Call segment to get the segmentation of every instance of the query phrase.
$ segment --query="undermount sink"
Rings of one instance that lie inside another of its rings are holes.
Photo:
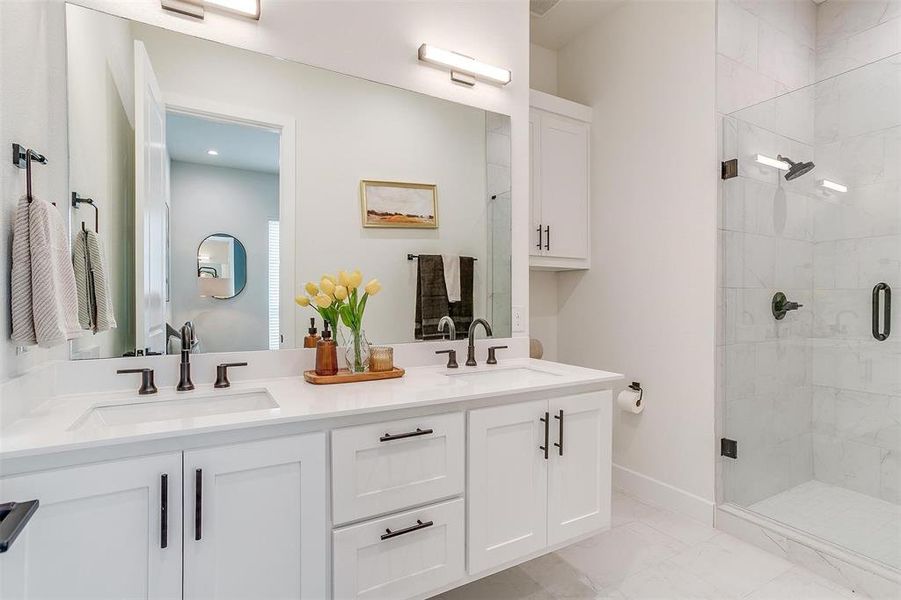
[[[164,399],[150,399],[95,406],[82,415],[70,429],[76,429],[89,425],[117,426],[209,416],[279,408],[278,404],[265,389],[219,392],[196,395],[191,394]]]
[[[525,367],[496,368],[488,367],[477,370],[465,371],[466,367],[461,367],[461,371],[453,373],[444,373],[449,377],[458,380],[476,383],[492,384],[497,383],[516,383],[535,384],[547,379],[559,377],[556,373]]]

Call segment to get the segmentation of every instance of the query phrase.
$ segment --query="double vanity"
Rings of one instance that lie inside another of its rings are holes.
[[[37,512],[0,562],[0,595],[6,598],[88,597],[93,598],[425,598],[547,552],[609,527],[612,387],[621,375],[529,359],[508,359],[493,365],[448,369],[443,366],[414,367],[400,380],[314,387],[296,376],[238,382],[223,390],[204,383],[189,393],[164,387],[155,395],[114,392],[56,396],[3,425],[1,455],[3,500],[40,501]]]

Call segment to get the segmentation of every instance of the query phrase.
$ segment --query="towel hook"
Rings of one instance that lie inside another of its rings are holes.
[[[95,233],[99,233],[99,209],[92,198],[79,198],[77,192],[71,192],[72,202],[72,206],[77,209],[79,208],[79,204],[89,204],[95,211]],[[84,221],[82,221],[82,230],[85,231],[84,225]]]
[[[34,160],[41,164],[46,164],[49,162],[45,156],[29,148],[27,148],[17,143],[12,143],[13,159],[13,165],[21,169],[26,169],[26,196],[29,203],[33,201],[32,186],[32,161]]]

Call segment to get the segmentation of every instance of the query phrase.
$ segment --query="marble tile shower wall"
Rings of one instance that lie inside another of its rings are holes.
[[[811,0],[719,0],[717,6],[717,102],[719,112],[726,114],[814,83],[816,72],[817,7]]]
[[[816,81],[822,81],[833,76],[897,53],[901,52],[901,0],[830,0],[817,7],[816,46]]]
[[[901,55],[895,55],[818,84],[816,98],[815,157],[818,179],[825,178],[848,185],[847,194],[822,195],[814,208],[814,265],[812,346],[813,434],[814,478],[896,503],[901,502],[901,342],[896,331],[887,341],[879,342],[871,334],[871,295],[874,284],[886,281],[895,291],[892,314],[901,314],[901,191]]]

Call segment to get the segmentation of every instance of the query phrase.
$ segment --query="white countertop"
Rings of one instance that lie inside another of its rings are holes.
[[[409,368],[403,378],[389,380],[322,386],[308,384],[299,376],[234,383],[224,394],[265,389],[277,404],[277,408],[123,425],[100,425],[89,423],[79,427],[72,427],[92,408],[109,404],[159,402],[217,393],[210,384],[199,385],[192,392],[177,392],[172,388],[161,388],[158,394],[140,397],[134,392],[113,392],[59,396],[44,402],[22,417],[0,430],[0,460],[127,443],[149,441],[196,434],[365,414],[381,411],[433,406],[513,394],[564,389],[577,386],[612,384],[623,379],[621,374],[532,359],[510,359],[493,366],[465,367],[453,370],[434,366]],[[449,375],[491,371],[504,371],[518,368],[544,372],[532,374],[522,372],[462,380]]]

